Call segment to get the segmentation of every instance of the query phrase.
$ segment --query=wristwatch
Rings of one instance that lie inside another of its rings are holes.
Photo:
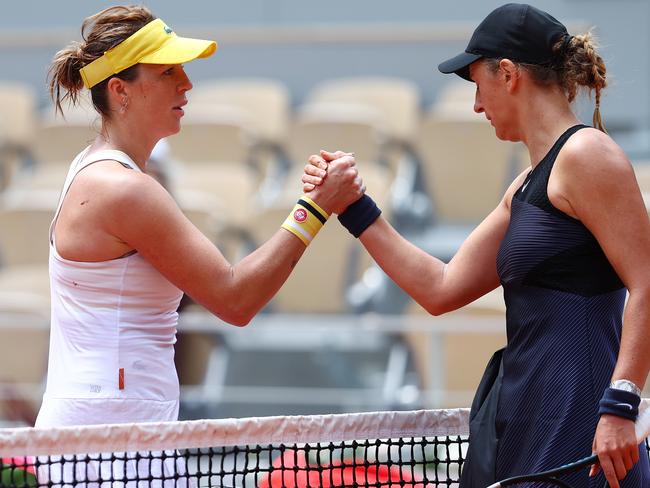
[[[641,391],[632,381],[625,379],[620,379],[611,382],[610,388],[629,392],[633,393],[640,397],[641,395]]]

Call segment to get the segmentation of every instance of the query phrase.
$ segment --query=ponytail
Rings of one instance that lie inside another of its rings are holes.
[[[156,19],[146,7],[139,5],[133,6],[118,6],[110,7],[85,19],[82,24],[81,31],[83,42],[72,42],[68,47],[56,53],[48,72],[48,83],[50,96],[55,104],[55,111],[62,114],[64,101],[75,106],[79,100],[80,92],[85,87],[79,70],[101,56],[107,51],[119,44],[148,23]],[[110,113],[107,94],[108,78],[95,86],[90,90],[93,104],[96,110],[101,114],[108,117]],[[137,75],[137,64],[122,71],[115,76],[125,80],[134,80]]]
[[[574,100],[579,85],[594,92],[595,106],[593,117],[593,126],[606,133],[600,110],[601,92],[607,85],[606,74],[607,70],[603,59],[597,52],[597,44],[591,33],[591,31],[581,35],[573,36],[566,45],[560,64],[560,75],[561,81],[570,102]]]

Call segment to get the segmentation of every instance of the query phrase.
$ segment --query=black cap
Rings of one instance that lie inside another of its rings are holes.
[[[541,65],[551,63],[554,59],[552,47],[561,38],[568,36],[566,28],[562,23],[547,13],[527,4],[509,3],[495,9],[481,22],[474,32],[464,52],[440,64],[437,68],[443,73],[455,73],[465,79],[471,81],[469,74],[469,64],[483,57],[499,59],[506,58],[516,62],[535,64]]]

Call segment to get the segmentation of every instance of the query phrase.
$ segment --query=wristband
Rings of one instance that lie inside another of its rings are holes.
[[[329,214],[308,197],[303,195],[297,202],[289,215],[285,220],[281,227],[296,235],[307,247],[329,218]]]
[[[338,217],[340,222],[356,239],[380,216],[381,211],[373,200],[365,193],[361,198],[352,204],[343,212]]]
[[[609,414],[635,421],[637,419],[639,412],[640,397],[634,393],[613,388],[607,388],[604,393],[602,398],[599,403],[598,415]]]

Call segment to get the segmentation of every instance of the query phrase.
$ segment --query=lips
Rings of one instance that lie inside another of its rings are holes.
[[[180,104],[176,106],[174,106],[172,110],[180,114],[181,116],[184,115],[184,111],[183,108],[187,103],[186,99],[185,101]]]

